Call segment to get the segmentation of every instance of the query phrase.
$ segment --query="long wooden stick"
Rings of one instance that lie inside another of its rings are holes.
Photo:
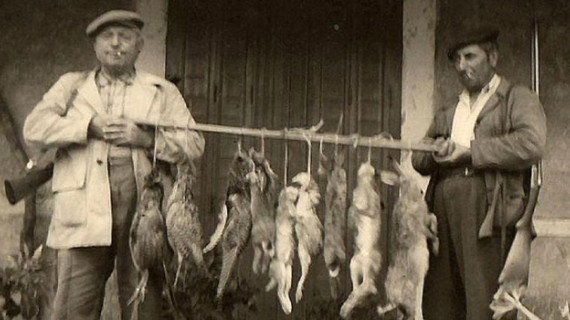
[[[386,134],[374,136],[361,136],[357,134],[349,135],[339,135],[331,133],[317,133],[308,129],[291,129],[275,130],[241,127],[235,127],[222,125],[208,124],[182,124],[173,122],[161,121],[154,123],[144,120],[135,120],[136,123],[146,126],[179,129],[184,129],[244,136],[249,136],[278,139],[304,141],[309,140],[313,142],[335,143],[357,147],[361,146],[366,147],[394,149],[421,151],[438,151],[437,147],[427,143],[406,141],[386,138]]]

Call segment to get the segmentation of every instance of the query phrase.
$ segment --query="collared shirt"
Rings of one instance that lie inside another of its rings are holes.
[[[124,111],[128,88],[133,82],[136,75],[135,71],[121,75],[119,78],[113,78],[100,69],[97,73],[95,79],[102,102],[106,109],[108,115],[122,117]],[[129,147],[122,147],[111,145],[109,151],[109,158],[124,158],[131,157],[132,152]]]
[[[465,88],[459,96],[459,100],[455,112],[451,132],[451,140],[458,144],[469,148],[472,140],[474,139],[474,129],[477,118],[485,105],[489,99],[495,92],[500,83],[501,79],[496,73],[486,86],[482,89],[474,103],[471,106],[469,92]]]

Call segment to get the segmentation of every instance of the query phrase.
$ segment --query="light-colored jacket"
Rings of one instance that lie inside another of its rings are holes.
[[[54,194],[54,210],[46,244],[56,249],[92,246],[109,246],[111,242],[112,221],[110,187],[108,172],[108,156],[109,144],[102,140],[87,138],[88,125],[95,114],[106,115],[106,110],[102,103],[95,80],[95,70],[88,73],[74,72],[63,75],[50,89],[25,120],[23,131],[24,140],[32,148],[57,148],[52,184],[52,190]],[[125,95],[124,118],[154,123],[160,120],[194,124],[194,120],[191,115],[182,96],[173,84],[162,78],[137,70],[133,84],[128,87]],[[155,139],[158,158],[169,162],[176,162],[186,157],[197,158],[202,155],[204,147],[204,138],[196,131],[169,129],[159,129]],[[137,188],[140,192],[144,177],[151,171],[152,150],[133,148],[132,157]]]

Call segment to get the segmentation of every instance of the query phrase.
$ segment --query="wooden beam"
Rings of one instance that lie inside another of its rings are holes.
[[[432,144],[392,139],[388,133],[383,133],[373,136],[362,136],[358,134],[346,135],[339,135],[331,133],[317,133],[316,127],[322,126],[322,124],[310,129],[295,128],[278,130],[271,130],[260,128],[235,127],[222,125],[208,124],[186,124],[164,121],[153,123],[146,120],[140,120],[132,119],[138,124],[150,127],[154,127],[183,129],[243,136],[250,136],[263,138],[317,142],[347,145],[351,145],[355,147],[365,147],[394,149],[432,152],[439,149]]]

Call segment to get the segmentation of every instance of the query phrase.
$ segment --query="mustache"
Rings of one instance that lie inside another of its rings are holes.
[[[460,77],[465,78],[470,80],[474,80],[475,78],[475,74],[471,71],[467,70],[465,71],[461,71],[460,73]]]

